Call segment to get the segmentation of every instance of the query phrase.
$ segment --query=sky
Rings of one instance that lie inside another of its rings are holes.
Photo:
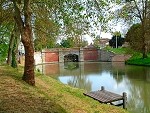
[[[101,36],[99,36],[103,38],[107,38],[111,39],[112,36],[111,33],[109,33],[101,32]],[[90,44],[94,42],[92,40],[94,39],[87,34],[83,36],[84,39],[88,41],[89,45]]]
[[[125,28],[126,29],[127,29],[125,25],[122,25],[122,23],[117,23],[116,26],[114,26],[110,24],[112,32],[119,31],[120,31],[122,36],[124,35]],[[95,30],[95,34],[98,35],[100,34],[101,39],[102,38],[106,38],[111,39],[112,38],[112,34],[108,32],[102,32],[100,33],[102,34],[98,33],[100,32]],[[92,39],[93,40],[92,36],[91,38],[90,35],[87,34],[83,36],[84,39],[88,41],[89,44],[93,43]]]

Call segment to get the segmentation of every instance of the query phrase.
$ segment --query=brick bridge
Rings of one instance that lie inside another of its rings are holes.
[[[59,62],[71,61],[75,62],[90,61],[125,61],[128,57],[123,56],[125,55],[115,55],[114,53],[102,50],[95,48],[58,48],[60,49],[54,48],[56,49],[46,49],[41,52],[35,52],[35,63],[38,64],[44,63]]]

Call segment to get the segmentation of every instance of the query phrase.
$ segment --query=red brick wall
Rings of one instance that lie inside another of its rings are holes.
[[[94,48],[84,48],[83,53],[84,61],[97,61],[98,59],[98,50]],[[59,52],[56,48],[55,50],[46,50],[42,53],[45,55],[45,62],[59,62]]]
[[[84,49],[83,53],[84,55],[84,61],[97,61],[98,59],[98,50],[96,49]]]
[[[58,52],[53,51],[55,52],[51,51],[52,52],[48,51],[46,52],[45,53],[45,62],[58,62],[59,60],[59,56]]]

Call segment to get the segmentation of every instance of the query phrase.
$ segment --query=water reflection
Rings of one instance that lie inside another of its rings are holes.
[[[128,88],[130,89],[130,96],[127,98],[129,98],[128,105],[130,107],[131,111],[138,113],[150,113],[150,90],[149,92],[150,88],[150,72],[149,67],[135,66],[128,66],[127,69],[126,74],[128,79],[130,80],[130,84],[128,84]]]
[[[72,70],[80,68],[79,67],[79,63],[77,62],[64,62],[64,68],[68,70]]]
[[[128,110],[132,113],[150,113],[150,69],[149,67],[135,66],[127,66],[123,64],[125,63],[67,63],[69,64],[59,63],[61,64],[56,64],[44,65],[40,67],[40,65],[35,68],[38,69],[42,72],[47,75],[52,76],[64,83],[74,87],[76,87],[84,89],[88,91],[92,91],[99,90],[101,86],[105,86],[106,89],[113,92],[120,94],[122,94],[122,92],[127,92],[128,100]]]
[[[68,80],[65,82],[65,83],[71,86],[76,87],[82,89],[86,89],[87,91],[91,91],[91,88],[92,84],[90,80],[85,75],[82,68],[83,68],[83,64],[79,64],[78,62],[65,62],[63,67],[62,65],[64,64],[60,64],[62,68],[61,69],[61,76],[59,78],[60,81],[65,81],[64,79]],[[66,75],[67,75],[68,75],[67,78]],[[70,76],[69,79],[68,76],[69,76]]]

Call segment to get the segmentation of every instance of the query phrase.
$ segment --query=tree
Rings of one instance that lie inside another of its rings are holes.
[[[18,30],[18,28],[15,24],[14,27],[12,31],[11,32],[9,43],[8,55],[7,56],[7,64],[12,66],[13,68],[17,68],[18,66],[18,47],[20,40],[20,34]]]
[[[39,8],[43,8],[39,11],[38,9],[35,14],[36,16],[36,18],[34,26],[36,39],[35,40],[35,49],[38,50],[45,48],[50,48],[55,47],[55,44],[59,36],[67,37],[75,41],[76,47],[81,46],[82,40],[82,35],[88,31],[89,25],[88,21],[86,17],[88,15],[84,14],[85,9],[86,10],[84,1],[78,0],[65,0],[63,1],[57,0],[54,2],[55,1],[51,1],[51,5],[48,4],[50,4],[49,2],[45,2],[44,5],[40,4],[35,5],[34,7],[40,6],[39,7]],[[40,11],[44,11],[44,14],[41,12]]]
[[[120,45],[121,47],[124,42],[124,38],[122,38],[120,32],[114,32],[112,39],[109,41],[109,45],[114,48],[118,48]]]
[[[142,44],[144,44],[140,42],[142,42],[142,29],[141,31],[142,27],[141,24],[135,24],[131,26],[126,35],[126,39],[125,37],[126,41],[127,42],[128,42],[133,50],[137,51],[142,53],[143,51],[143,50],[142,46],[143,48]]]
[[[2,4],[2,9],[11,9],[9,13],[13,15],[13,17],[11,17],[15,22],[19,31],[20,36],[21,34],[21,42],[23,43],[25,50],[25,62],[23,78],[22,79],[31,85],[35,85],[34,74],[34,57],[33,36],[33,32],[35,37],[36,35],[38,39],[38,41],[43,40],[42,43],[44,43],[44,41],[49,42],[49,40],[51,44],[49,46],[50,48],[52,44],[51,42],[54,37],[55,39],[55,36],[63,36],[72,38],[77,37],[83,37],[81,36],[89,31],[90,24],[93,18],[93,25],[95,24],[96,26],[96,22],[100,22],[102,20],[98,18],[105,15],[103,15],[98,16],[101,11],[99,9],[99,13],[97,13],[96,6],[96,0],[95,1],[89,0],[85,1],[79,0],[45,0],[47,1],[39,0],[41,1],[35,0],[23,0],[25,1],[19,0],[9,0],[11,1],[1,0],[5,3]],[[107,6],[104,1],[100,1],[99,3],[98,1],[98,8],[102,10],[104,6]],[[49,26],[52,22],[55,27],[56,24],[56,29],[53,31],[53,26]],[[54,35],[52,34],[57,30],[59,31]],[[41,36],[45,33],[45,37]],[[95,16],[97,21],[94,20]],[[37,30],[39,29],[37,28],[42,28],[42,29]],[[38,26],[41,24],[41,26],[39,27]],[[90,7],[91,11],[89,9]],[[4,20],[3,17],[2,20]]]
[[[44,17],[38,18],[37,17],[34,23],[34,34],[36,38],[35,38],[34,42],[34,46],[36,51],[40,51],[45,48],[54,48],[57,40],[58,39],[59,27],[57,24],[58,23],[53,22],[55,21],[51,19],[47,16]],[[49,15],[48,13],[47,15]]]
[[[25,60],[24,73],[22,79],[27,82],[27,83],[31,85],[35,85],[34,72],[34,51],[33,42],[32,29],[31,22],[32,18],[31,14],[32,16],[31,7],[31,0],[25,0],[22,2],[22,1],[11,0],[13,4],[14,10],[14,18],[18,28],[21,35],[21,42],[23,43],[25,50]],[[23,5],[23,7],[20,6]],[[22,3],[21,5],[21,1]]]
[[[8,41],[5,37],[2,36],[4,35],[0,35],[1,36],[0,39],[0,63],[5,61],[6,59],[8,47],[8,43],[7,45]],[[1,33],[0,32],[0,34],[1,34]]]
[[[15,13],[12,12],[10,13],[14,15],[14,19],[17,26],[19,30],[19,32],[21,36],[21,42],[23,43],[25,50],[25,64],[23,78],[21,78],[31,85],[35,85],[34,74],[34,56],[33,37],[33,31],[37,29],[35,28],[39,28],[34,26],[39,25],[35,23],[46,19],[51,20],[57,24],[62,26],[61,30],[62,29],[65,30],[65,34],[67,34],[68,30],[75,30],[75,23],[78,23],[79,25],[79,21],[77,21],[80,16],[81,13],[78,13],[82,10],[80,2],[78,2],[78,0],[75,1],[69,0],[70,1],[66,0],[62,1],[58,0],[54,1],[52,0],[48,1],[24,0],[25,1],[17,0],[18,1],[14,0],[9,1],[3,0],[5,3],[2,4],[2,9],[6,9],[10,7],[11,7],[14,12]],[[54,33],[50,31],[48,31],[48,27],[46,27],[46,23],[43,28],[45,33],[46,30],[46,33],[50,35],[49,33]],[[35,32],[35,34],[41,33],[42,32]],[[49,26],[49,28],[52,28],[52,26]],[[42,39],[44,38],[39,37]],[[38,36],[40,35],[35,35]]]
[[[67,40],[63,39],[60,44],[60,45],[65,48],[68,48],[73,47],[73,40],[70,38],[65,39]]]
[[[8,43],[9,45],[9,49],[6,49],[5,52],[3,51],[3,53],[4,55],[3,56],[3,60],[4,58],[6,61],[6,53],[7,54],[6,50],[8,50],[7,64],[11,65],[12,57],[12,53],[13,43],[11,42],[14,42],[13,37],[14,39],[13,35],[14,37],[14,31],[13,33],[14,29],[13,31],[14,27],[14,21],[13,16],[12,9],[11,7],[7,7],[9,6],[6,2],[5,0],[1,0],[0,5],[0,36],[2,37],[0,37],[3,41],[4,38],[6,40],[7,38],[7,42],[3,42],[3,44],[5,44],[8,48]],[[9,40],[10,38],[10,42]]]
[[[80,45],[80,47],[84,47],[88,45],[88,41],[84,40],[83,39]]]
[[[101,44],[100,46],[100,36],[96,36],[93,41],[94,42],[94,46],[98,48],[100,48]]]
[[[87,0],[86,7],[87,7],[86,12],[88,16],[89,21],[90,19],[90,23],[92,30],[92,31],[99,30],[99,32],[104,31],[105,31],[109,30],[108,23],[108,22],[114,18],[113,14],[114,14],[112,10],[111,9],[115,6],[111,5],[115,2],[114,1],[100,0]],[[96,28],[98,29],[93,29]]]
[[[141,30],[140,28],[141,32],[140,30],[141,35],[139,36],[141,36],[139,40],[141,40],[141,42],[143,58],[146,58],[147,56],[148,50],[149,52],[148,48],[150,47],[148,47],[150,43],[150,39],[149,34],[148,36],[150,30],[149,26],[150,16],[149,11],[150,13],[150,1],[148,0],[130,0],[126,1],[126,2],[122,4],[122,7],[119,13],[119,16],[123,18],[127,21],[131,23],[131,22],[133,23],[137,23],[137,22],[141,24]]]

